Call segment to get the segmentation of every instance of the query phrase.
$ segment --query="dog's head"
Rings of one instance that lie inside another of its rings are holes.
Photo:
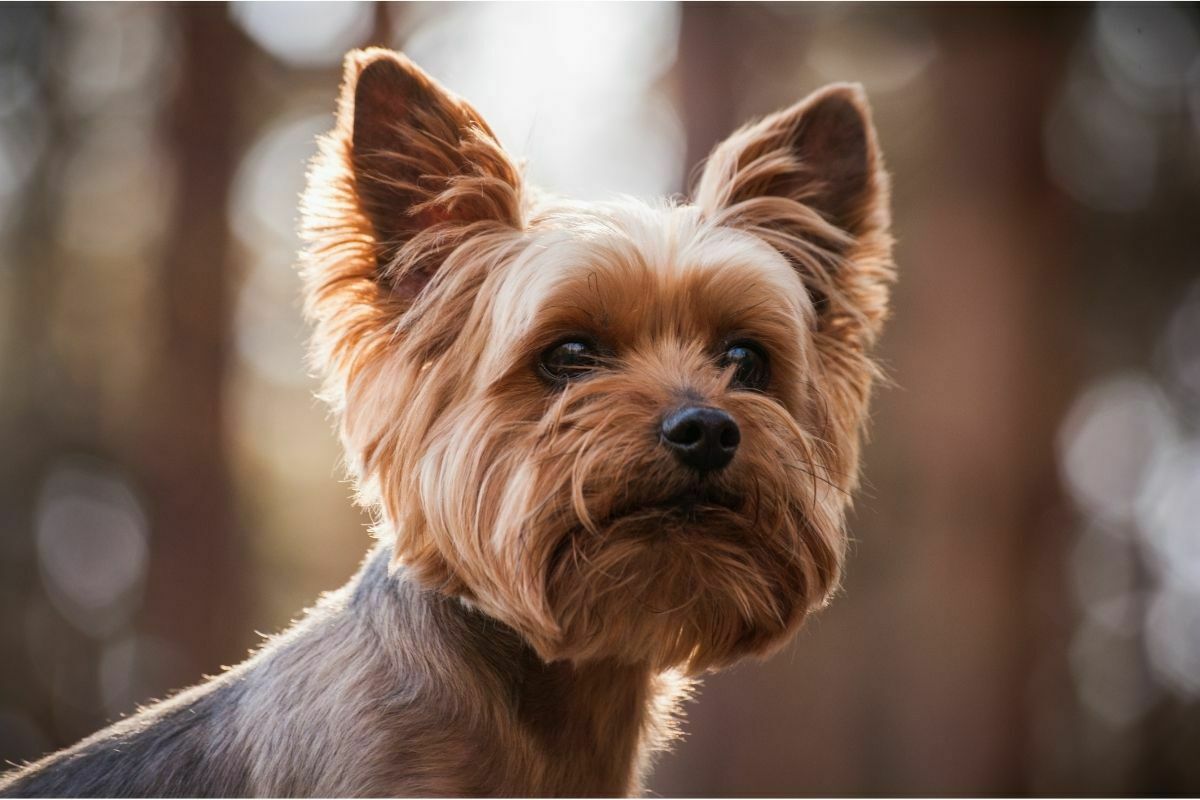
[[[335,128],[323,142],[304,196],[307,306],[316,328],[313,347],[361,496],[395,544],[396,558],[422,581],[466,600],[521,632],[545,659],[609,658],[696,670],[721,665],[780,643],[836,586],[845,549],[844,512],[856,482],[860,437],[875,368],[868,355],[884,316],[892,268],[886,181],[864,97],[857,87],[834,85],[731,135],[709,158],[691,204],[575,204],[534,195],[481,116],[402,56],[381,49],[350,54]]]

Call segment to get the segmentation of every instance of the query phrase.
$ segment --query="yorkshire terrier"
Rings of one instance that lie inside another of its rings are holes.
[[[640,793],[649,761],[674,735],[673,714],[694,675],[776,650],[837,587],[846,549],[845,513],[857,480],[861,436],[876,368],[869,355],[884,320],[893,277],[887,179],[862,88],[835,84],[734,133],[711,153],[690,202],[572,203],[534,191],[478,113],[400,54],[372,48],[348,55],[334,130],[322,140],[303,201],[307,311],[315,326],[313,347],[361,500],[375,515],[379,544],[353,579],[242,664],[5,777],[0,788],[7,795],[293,796],[438,795],[623,795]]]

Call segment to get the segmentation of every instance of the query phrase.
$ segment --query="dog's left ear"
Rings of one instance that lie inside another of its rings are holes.
[[[696,191],[696,201],[705,212],[712,216],[743,202],[760,198],[784,198],[806,205],[843,232],[855,237],[888,227],[887,183],[866,96],[857,84],[833,84],[820,89],[793,106],[740,129],[715,148],[708,161]]]
[[[866,97],[860,85],[834,84],[818,90],[795,105],[738,130],[715,148],[706,164],[694,196],[705,217],[721,225],[743,229],[765,239],[793,262],[813,297],[819,331],[857,350],[872,342],[886,313],[887,287],[892,275],[888,179],[884,168]]]

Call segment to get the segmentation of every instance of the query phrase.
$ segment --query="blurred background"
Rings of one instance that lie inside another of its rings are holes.
[[[946,6],[690,4],[285,4],[0,4],[0,761],[18,762],[70,743],[145,702],[220,669],[350,575],[369,544],[365,517],[353,508],[330,423],[306,366],[295,262],[297,201],[316,134],[329,128],[344,50],[371,43],[399,48],[476,105],[542,186],[587,198],[684,192],[691,169],[716,141],[750,116],[787,105],[828,80],[864,82],[892,171],[900,280],[881,355],[894,384],[878,393],[846,591],[779,656],[707,678],[676,751],[662,759],[649,784],[660,795],[1200,793],[1200,12],[1195,5]]]

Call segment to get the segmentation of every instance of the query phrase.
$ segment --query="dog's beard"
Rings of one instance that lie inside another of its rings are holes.
[[[561,654],[579,660],[606,656],[664,666],[687,664],[692,670],[721,665],[747,653],[759,651],[791,630],[807,604],[809,582],[795,532],[785,527],[766,533],[736,511],[718,506],[698,506],[689,510],[669,511],[658,508],[621,516],[596,532],[579,528],[565,535],[547,570],[548,600],[561,630]]]
[[[457,433],[473,439],[475,447],[461,447],[454,436],[442,440],[424,459],[424,518],[409,524],[426,524],[463,587],[462,593],[487,612],[518,629],[544,658],[581,661],[603,658],[697,671],[722,666],[750,654],[763,654],[785,641],[811,609],[823,603],[838,581],[843,550],[842,497],[831,483],[809,479],[819,468],[798,466],[806,458],[793,426],[786,436],[771,434],[784,424],[778,410],[764,420],[762,400],[741,409],[751,440],[728,470],[705,477],[679,469],[645,431],[654,414],[645,403],[622,402],[615,411],[610,397],[601,416],[569,419],[552,434],[496,419],[496,407],[465,409]],[[498,440],[495,431],[508,431],[513,438]]]

